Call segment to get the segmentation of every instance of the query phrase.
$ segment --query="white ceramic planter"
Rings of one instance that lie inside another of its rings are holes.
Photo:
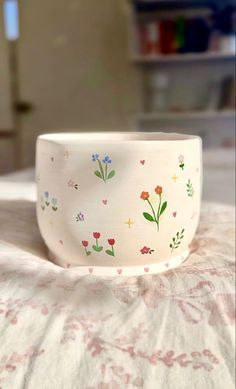
[[[37,176],[38,192],[37,215],[41,234],[49,249],[51,258],[54,262],[64,267],[79,266],[80,274],[113,275],[132,275],[162,272],[178,265],[188,257],[190,244],[194,236],[198,224],[200,208],[202,171],[201,160],[201,138],[179,134],[157,133],[134,133],[68,133],[41,135],[37,142]]]

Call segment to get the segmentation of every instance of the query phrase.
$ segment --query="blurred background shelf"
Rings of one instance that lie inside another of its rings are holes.
[[[222,111],[200,111],[178,112],[145,112],[139,113],[135,116],[137,120],[147,121],[152,120],[150,121],[167,120],[209,120],[214,119],[212,120],[227,119],[235,119],[235,111],[233,110],[226,110]]]
[[[139,109],[132,117],[132,124],[140,131],[164,131],[185,132],[202,136],[204,147],[233,146],[235,141],[234,133],[235,129],[235,59],[236,41],[235,34],[236,28],[232,0],[162,0],[129,0],[129,55],[130,61],[140,78],[141,86],[141,101]]]
[[[190,62],[194,61],[198,62],[205,61],[231,60],[235,60],[235,53],[227,52],[223,53],[217,52],[208,52],[204,53],[196,53],[180,54],[158,55],[149,56],[141,55],[135,55],[131,57],[131,61],[138,64],[146,64],[161,63],[165,63],[186,62]]]

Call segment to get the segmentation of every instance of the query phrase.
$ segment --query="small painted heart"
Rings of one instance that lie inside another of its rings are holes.
[[[177,216],[177,212],[173,212],[173,217],[176,217]]]
[[[122,269],[117,269],[117,273],[120,274],[122,274]]]
[[[145,160],[140,160],[140,162],[143,166],[145,164]]]
[[[146,273],[149,272],[149,267],[145,267],[144,270]]]
[[[90,274],[94,273],[93,272],[93,268],[90,268],[88,269]]]
[[[107,205],[107,200],[102,200],[102,203],[105,205]]]

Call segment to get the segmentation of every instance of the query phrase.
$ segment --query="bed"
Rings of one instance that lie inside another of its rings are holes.
[[[205,173],[201,219],[191,255],[181,267],[158,275],[135,277],[98,278],[92,275],[81,276],[78,269],[58,267],[47,259],[47,250],[39,234],[35,214],[35,185],[33,181],[34,173],[32,169],[0,178],[0,389],[7,389],[146,389],[213,389],[234,389],[234,324],[235,320],[234,257],[234,179],[233,164],[234,152],[230,156],[221,150],[204,152]]]

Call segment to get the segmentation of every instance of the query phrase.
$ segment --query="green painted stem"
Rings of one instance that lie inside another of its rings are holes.
[[[107,180],[107,163],[105,166],[105,180]]]
[[[157,224],[157,230],[159,230],[159,226],[155,213],[154,209],[150,201],[149,200],[148,198],[147,200],[152,210],[153,215],[155,223]]]
[[[106,182],[104,174],[104,172],[101,161],[98,159],[98,160],[100,171],[101,172],[103,181]]]
[[[161,194],[159,194],[159,204],[157,214],[157,221],[159,227],[160,210],[161,208]]]

